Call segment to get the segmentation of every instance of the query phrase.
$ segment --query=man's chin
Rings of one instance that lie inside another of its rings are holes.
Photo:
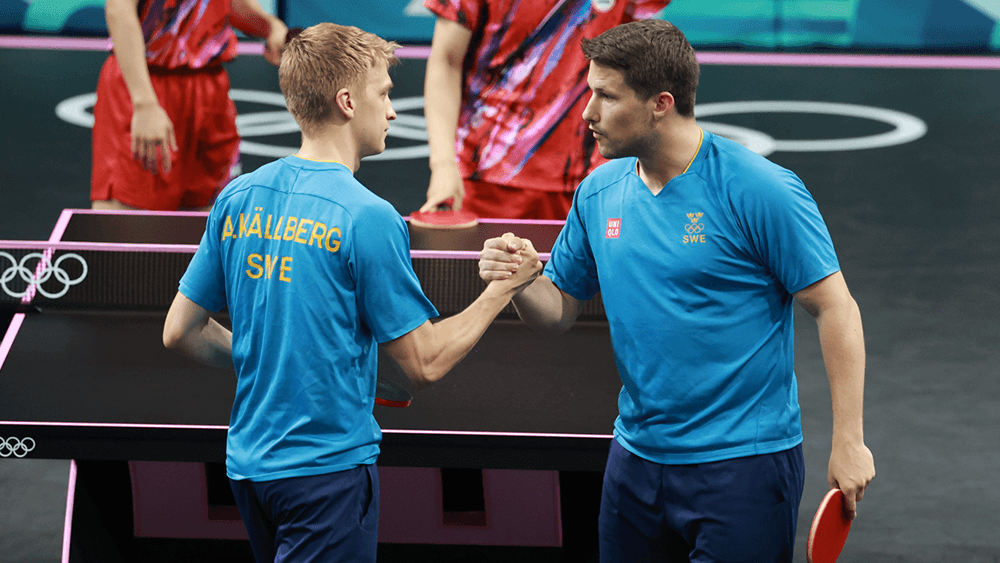
[[[612,148],[604,146],[599,142],[597,146],[599,152],[604,159],[612,160],[619,157]]]
[[[370,148],[360,153],[360,158],[364,158],[374,156],[382,153],[386,148],[384,142],[381,147],[375,148]]]

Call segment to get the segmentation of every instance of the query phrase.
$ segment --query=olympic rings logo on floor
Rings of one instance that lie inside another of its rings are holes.
[[[894,110],[869,106],[829,102],[776,100],[772,101],[741,101],[698,104],[695,108],[695,115],[703,129],[735,141],[763,156],[778,152],[806,152],[862,150],[887,147],[915,141],[926,134],[927,126],[924,121],[910,114]],[[756,113],[788,113],[836,115],[882,122],[894,126],[891,131],[875,135],[833,139],[797,140],[776,139],[764,132],[734,125],[704,121],[699,118],[710,116]],[[249,138],[299,132],[299,128],[285,108],[284,98],[281,93],[233,88],[229,96],[235,101],[282,108],[278,110],[238,114],[237,126],[242,139],[241,153],[276,158],[282,158],[294,153],[299,147],[281,146],[245,140]],[[430,156],[425,116],[407,112],[424,109],[424,97],[406,97],[392,100],[397,117],[388,130],[388,136],[421,143],[416,145],[388,148],[380,154],[365,158],[367,160],[401,160],[425,158]],[[57,105],[55,111],[59,119],[84,127],[93,127],[94,116],[88,111],[96,101],[95,92],[68,98]]]
[[[13,456],[19,458],[23,458],[35,448],[36,444],[33,438],[27,437],[20,439],[16,437],[4,438],[0,437],[0,457],[7,458]]]
[[[81,283],[88,274],[88,264],[80,255],[73,253],[67,253],[62,255],[53,262],[51,258],[40,252],[28,253],[18,261],[15,257],[5,251],[0,251],[0,259],[4,259],[10,263],[0,275],[0,286],[8,296],[19,299],[24,297],[33,291],[49,299],[58,299],[65,295],[71,286]],[[61,266],[66,259],[72,259],[78,262],[82,270],[77,277],[71,278],[69,273]],[[42,286],[52,277],[64,286],[59,291],[51,292],[47,290]],[[23,291],[17,291],[8,286],[18,275],[27,286]],[[33,259],[39,259],[34,270],[28,266],[28,262]]]

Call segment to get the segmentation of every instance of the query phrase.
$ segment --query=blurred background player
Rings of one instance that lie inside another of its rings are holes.
[[[425,110],[429,138],[431,177],[423,212],[446,206],[473,211],[477,216],[532,219],[565,219],[576,187],[601,159],[581,115],[589,97],[586,81],[588,62],[580,50],[580,41],[625,22],[652,17],[668,5],[669,0],[544,0],[528,2],[513,0],[424,0],[424,5],[438,16],[426,69]]]
[[[228,98],[229,78],[222,64],[235,58],[238,40],[232,26],[247,34],[266,39],[265,58],[277,66],[288,29],[279,19],[265,11],[256,0],[107,0],[105,12],[113,49],[100,74],[94,111],[91,199],[93,209],[145,209],[156,210],[207,209],[238,168],[239,150],[235,104]]]

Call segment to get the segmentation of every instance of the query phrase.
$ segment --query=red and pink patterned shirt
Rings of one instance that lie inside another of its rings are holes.
[[[590,97],[586,81],[589,64],[580,47],[581,38],[592,38],[619,24],[655,16],[671,0],[424,0],[424,5],[438,16],[458,23],[474,32],[465,63],[462,101],[456,141],[460,173],[466,178],[519,188],[552,191],[571,191],[602,159],[581,115]]]
[[[187,68],[196,69],[231,60],[235,57],[237,48],[237,37],[228,20],[231,7],[231,0],[139,0],[138,11],[146,47],[147,65],[152,68],[169,69]]]

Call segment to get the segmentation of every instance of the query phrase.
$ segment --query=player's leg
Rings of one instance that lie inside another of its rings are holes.
[[[690,559],[693,563],[791,563],[798,512],[804,481],[804,467],[801,445],[790,450],[769,454],[688,466],[678,466],[666,474],[666,488],[677,493],[667,495],[677,500],[666,509],[674,529],[686,530],[685,535],[692,548]]]
[[[669,559],[665,550],[663,530],[664,514],[662,509],[663,501],[663,492],[660,466],[642,459],[628,451],[613,438],[605,471],[599,520],[599,547],[601,563],[631,563],[677,561],[686,561],[686,550],[682,550],[682,559]]]
[[[177,209],[178,200],[171,198],[166,186],[181,179],[182,173],[176,160],[170,174],[148,171],[134,157],[131,150],[132,103],[115,57],[110,56],[102,68],[97,89],[97,100],[94,107],[94,124],[92,134],[92,155],[91,200],[93,209],[137,209],[170,210]],[[151,79],[158,98],[173,122],[175,136],[180,147],[184,147],[186,134],[184,120],[179,118],[184,112],[184,103],[171,88],[177,77],[151,73]]]
[[[314,476],[290,478],[256,484],[263,504],[276,523],[275,557],[281,561],[294,561],[298,563],[372,563],[376,562],[379,501],[378,471],[375,465],[362,465],[349,470]]]
[[[275,556],[274,548],[277,529],[272,518],[257,496],[254,483],[246,480],[238,481],[230,479],[230,485],[247,532],[256,563],[273,563]]]
[[[208,210],[212,205],[217,195],[239,172],[240,164],[239,137],[236,124],[236,108],[228,93],[230,84],[227,73],[221,70],[199,76],[199,85],[190,93],[194,100],[193,111],[194,136],[197,140],[192,142],[195,149],[186,153],[186,180],[179,204],[185,209]]]

